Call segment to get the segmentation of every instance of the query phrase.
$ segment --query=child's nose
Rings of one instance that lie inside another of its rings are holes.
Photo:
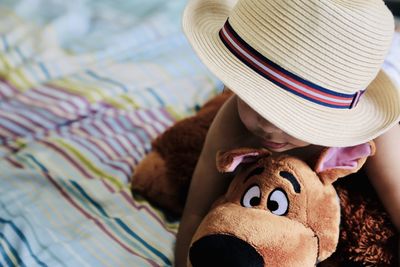
[[[258,123],[259,123],[259,127],[265,132],[270,134],[277,133],[283,133],[283,131],[279,128],[274,125],[268,121],[260,117]]]

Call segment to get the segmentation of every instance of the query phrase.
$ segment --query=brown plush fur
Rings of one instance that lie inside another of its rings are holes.
[[[229,94],[223,94],[207,103],[196,115],[177,123],[154,141],[152,152],[141,162],[136,170],[132,180],[132,190],[141,194],[153,203],[163,208],[165,211],[180,215],[184,205],[191,176],[198,158],[209,126],[216,113]],[[335,252],[331,257],[319,264],[324,267],[333,266],[396,266],[397,256],[397,244],[398,236],[392,224],[362,170],[350,178],[340,180],[334,183],[339,196],[341,207],[341,223],[339,243]],[[163,179],[169,186],[160,186]]]
[[[339,180],[335,184],[341,203],[341,226],[339,243],[336,252],[326,261],[323,267],[336,266],[377,266],[382,267],[397,266],[398,258],[398,234],[388,215],[385,211],[363,170],[350,176],[346,179]]]

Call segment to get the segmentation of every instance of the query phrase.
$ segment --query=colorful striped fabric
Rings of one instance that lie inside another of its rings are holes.
[[[179,17],[185,1],[164,1],[160,0],[138,1],[73,0],[69,1],[33,1],[2,1],[0,11],[0,244],[0,266],[173,266],[173,249],[178,222],[151,205],[139,196],[132,197],[129,188],[130,180],[137,164],[150,149],[152,140],[178,119],[192,114],[196,107],[217,93],[221,85],[199,62],[181,33]],[[71,21],[80,23],[71,26]]]

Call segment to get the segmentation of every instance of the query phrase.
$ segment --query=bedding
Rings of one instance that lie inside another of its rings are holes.
[[[0,0],[0,266],[173,266],[173,248],[179,221],[151,205],[138,195],[132,196],[129,189],[129,182],[137,164],[150,149],[152,140],[177,120],[190,115],[208,99],[221,91],[222,85],[198,60],[181,32],[180,17],[185,4],[184,0],[165,1],[161,0],[131,1],[115,0]],[[400,40],[397,36],[385,66],[391,76],[400,81]]]
[[[129,188],[129,182],[137,163],[150,148],[153,139],[176,120],[190,114],[207,99],[218,92],[220,85],[197,60],[180,31],[180,15],[185,1],[148,0],[144,1],[76,1],[26,1],[2,1],[0,13],[0,156],[0,266],[171,266],[173,261],[173,248],[178,221],[164,214],[138,196],[132,197]]]

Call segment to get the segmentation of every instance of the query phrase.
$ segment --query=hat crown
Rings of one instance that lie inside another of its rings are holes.
[[[229,16],[229,21],[232,27],[242,39],[261,54],[283,68],[311,82],[341,93],[353,93],[366,88],[376,76],[390,46],[394,30],[394,23],[393,16],[381,0],[261,0],[239,0]]]

